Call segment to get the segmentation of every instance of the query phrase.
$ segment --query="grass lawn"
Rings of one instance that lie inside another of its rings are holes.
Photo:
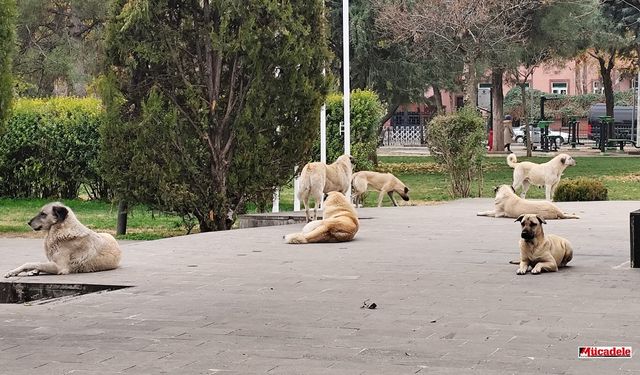
[[[129,212],[127,234],[118,238],[125,239],[135,239],[148,240],[186,234],[186,230],[182,225],[182,220],[178,217],[150,211],[142,207],[136,207]],[[0,235],[22,236],[27,237],[36,235],[26,223],[37,213],[42,206],[50,201],[42,199],[12,199],[0,198]],[[63,203],[72,208],[81,222],[92,229],[115,234],[117,215],[117,205],[98,201],[64,200]]]
[[[596,157],[576,157],[577,165],[566,169],[563,178],[590,177],[600,179],[609,190],[609,200],[640,200],[640,158],[631,157],[600,156]],[[392,172],[410,188],[411,204],[426,204],[436,201],[449,200],[447,175],[439,170],[432,157],[379,157],[380,170]],[[154,239],[186,234],[186,229],[178,217],[157,212],[153,213],[143,207],[135,207],[129,214],[127,234],[123,239]],[[0,198],[0,236],[28,236],[33,235],[26,223],[48,201],[39,199],[12,199]],[[71,207],[82,222],[92,229],[114,233],[116,224],[117,206],[109,203],[77,200],[68,200],[63,202]],[[506,165],[506,157],[486,157],[482,197],[493,197],[492,186],[511,183],[513,170]],[[293,207],[293,189],[291,185],[283,188],[281,192],[280,211],[291,211]],[[528,198],[544,198],[544,189],[531,187],[527,195]],[[377,192],[370,192],[365,202],[365,206],[375,206],[377,201]],[[546,162],[549,158],[533,157],[531,158],[519,158],[520,161]],[[386,207],[392,205],[386,196],[383,203]],[[405,204],[398,196],[399,204]],[[477,193],[477,185],[472,191]]]

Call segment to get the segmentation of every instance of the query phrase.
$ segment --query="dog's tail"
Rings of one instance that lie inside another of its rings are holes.
[[[515,154],[513,153],[512,153],[507,156],[507,163],[511,168],[515,168],[518,162],[517,163],[517,158]]]
[[[518,264],[519,266],[520,262],[519,260],[511,260],[510,259],[509,264]]]
[[[299,232],[301,233],[295,233],[289,234],[285,236],[285,242],[289,244],[303,244],[308,243],[308,242],[304,234],[304,233]]]
[[[576,215],[562,212],[557,216],[561,219],[580,219],[580,217]]]

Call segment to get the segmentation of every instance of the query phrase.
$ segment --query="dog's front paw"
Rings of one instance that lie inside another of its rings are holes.
[[[526,274],[527,270],[527,268],[519,268],[516,272],[516,274],[521,275],[522,275]]]
[[[531,270],[531,274],[539,274],[541,273],[541,269],[537,267],[535,267],[535,268]]]
[[[14,271],[10,271],[4,274],[4,278],[9,278],[15,276],[16,276],[20,273]]]

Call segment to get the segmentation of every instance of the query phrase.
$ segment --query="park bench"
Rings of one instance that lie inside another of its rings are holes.
[[[617,143],[620,150],[623,151],[624,149],[624,145],[626,144],[630,144],[634,146],[636,148],[640,148],[636,143],[636,141],[630,139],[620,138],[611,138],[607,140],[607,144],[612,143],[612,144],[616,144]]]

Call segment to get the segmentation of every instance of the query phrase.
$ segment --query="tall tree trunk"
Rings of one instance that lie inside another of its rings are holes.
[[[576,90],[576,94],[579,95],[585,94],[584,93],[582,89],[583,88],[582,83],[582,76],[581,71],[582,73],[582,67],[581,62],[579,58],[576,58],[574,62],[574,75]]]
[[[492,118],[493,140],[493,151],[500,152],[504,150],[504,139],[503,116],[504,118],[503,109],[504,96],[503,91],[503,77],[504,69],[500,68],[494,68],[491,75],[492,83],[491,93],[492,107]]]
[[[464,86],[464,98],[463,98],[465,106],[467,106],[473,109],[477,108],[478,82],[477,75],[476,71],[475,60],[471,58],[467,58],[463,68],[463,74],[465,79]]]
[[[532,149],[531,130],[528,119],[527,113],[526,90],[526,81],[519,84],[521,92],[522,103],[523,111],[523,117],[521,125],[523,121],[525,126],[526,147],[527,153],[526,152],[527,157],[532,157]]]
[[[436,85],[432,85],[434,99],[436,107],[437,113],[439,114],[443,114],[444,112],[444,107],[442,101],[442,94],[440,88]]]
[[[613,83],[611,75],[613,64],[607,64],[607,62],[604,58],[598,57],[598,60],[600,69],[600,73],[602,80],[605,99],[606,109],[606,116],[613,116],[614,112],[614,104]],[[609,61],[613,61],[610,58]]]
[[[582,85],[582,90],[583,94],[588,94],[590,91],[588,85],[588,60],[586,55],[581,56],[582,64],[582,81],[581,79]]]

